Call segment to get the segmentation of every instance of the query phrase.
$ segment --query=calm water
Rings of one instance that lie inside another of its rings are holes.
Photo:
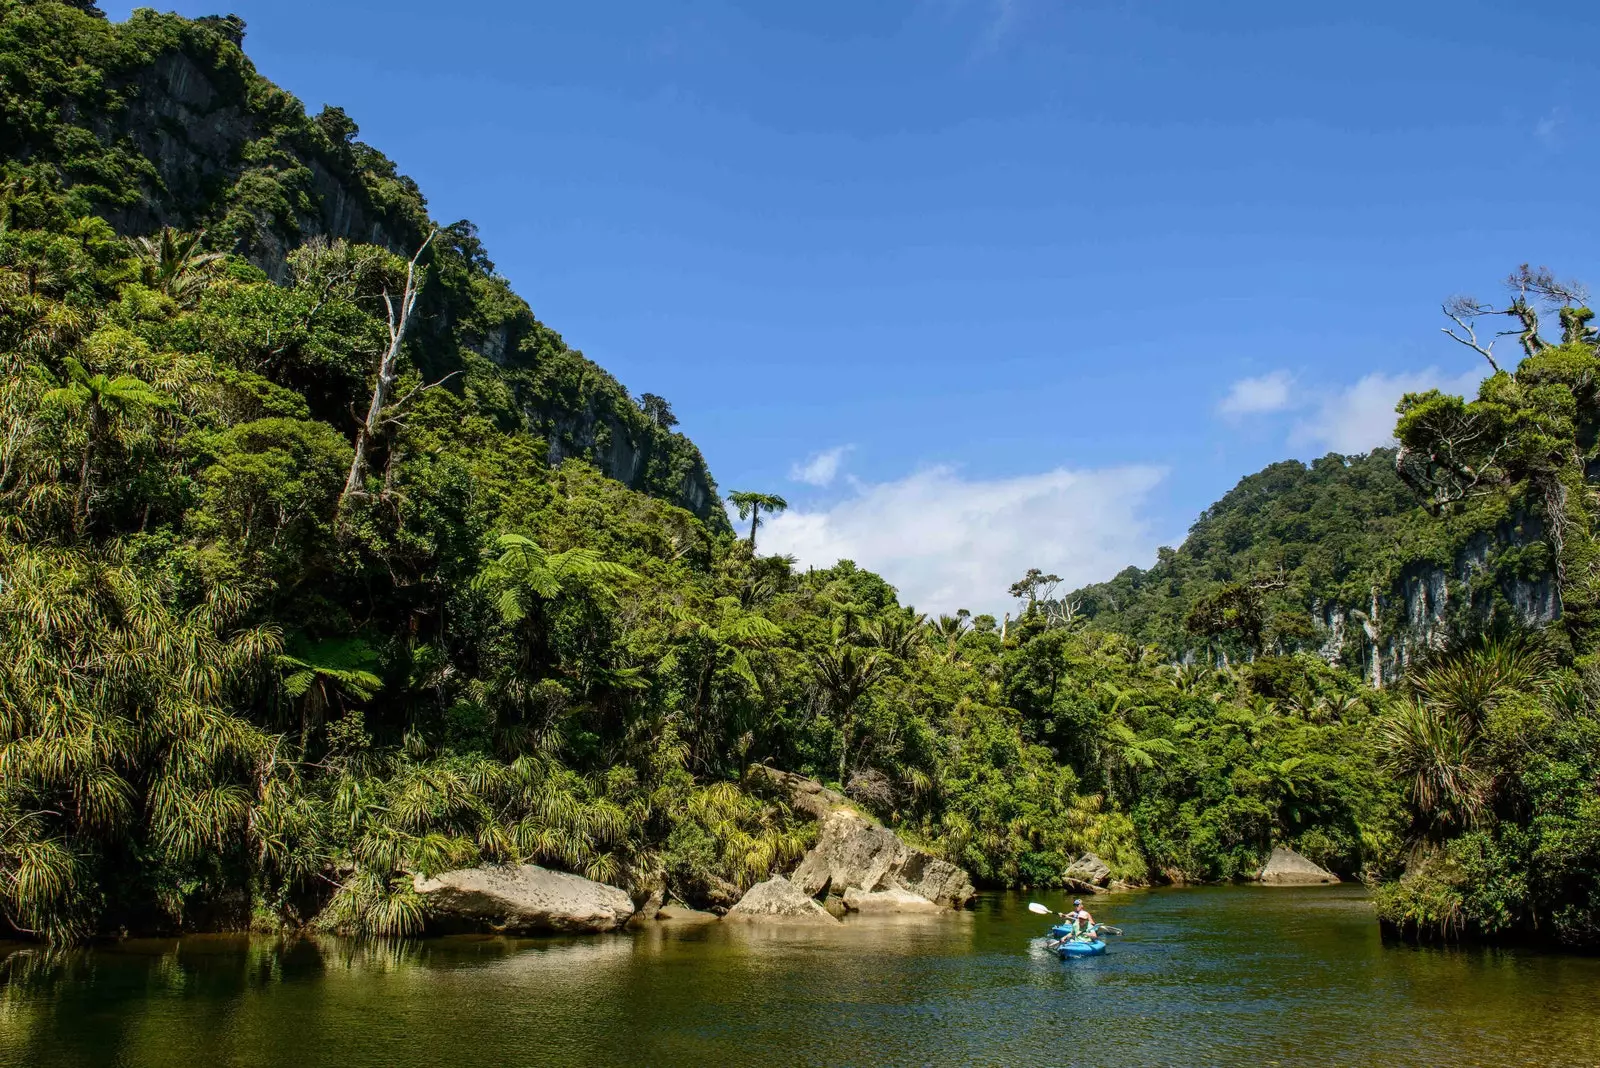
[[[450,940],[391,947],[219,938],[140,942],[47,960],[15,952],[0,965],[0,1064],[38,1066],[416,1066],[572,1064],[730,1065],[1013,1064],[1153,1065],[1157,1064],[1600,1065],[1600,960],[1520,952],[1418,950],[1382,946],[1366,900],[1355,888],[1278,889],[1242,887],[1161,891],[1095,900],[1097,916],[1127,929],[1104,957],[1063,963],[1028,941],[1042,926],[1015,896],[987,897],[968,915],[847,925],[843,929],[655,926],[645,932],[579,940]]]

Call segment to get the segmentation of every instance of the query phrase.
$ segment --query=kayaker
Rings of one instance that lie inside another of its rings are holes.
[[[1080,934],[1088,932],[1094,925],[1093,917],[1083,906],[1082,899],[1075,899],[1073,903],[1075,909],[1067,915],[1068,922],[1073,925],[1076,932]]]

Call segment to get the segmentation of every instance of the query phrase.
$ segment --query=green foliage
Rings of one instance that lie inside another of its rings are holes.
[[[730,494],[752,531],[736,538],[698,453],[659,396],[637,400],[538,321],[495,272],[470,223],[442,227],[428,250],[417,330],[404,342],[397,390],[412,401],[373,438],[367,493],[340,506],[354,425],[389,337],[380,299],[431,225],[419,192],[334,108],[312,118],[244,60],[235,22],[140,13],[117,25],[55,0],[0,0],[0,580],[0,915],[19,932],[60,940],[106,932],[284,924],[369,934],[412,935],[429,921],[416,880],[465,864],[533,862],[713,906],[797,860],[813,832],[782,804],[742,785],[749,765],[767,763],[829,781],[905,836],[967,867],[984,885],[1057,885],[1076,856],[1092,849],[1124,880],[1245,876],[1280,842],[1348,874],[1395,870],[1408,833],[1458,870],[1416,915],[1496,931],[1545,924],[1573,943],[1594,939],[1597,805],[1592,677],[1520,653],[1437,667],[1396,703],[1303,651],[1317,639],[1297,622],[1316,601],[1356,603],[1415,559],[1446,560],[1471,536],[1528,518],[1529,501],[1589,507],[1561,434],[1576,433],[1587,320],[1568,315],[1572,338],[1484,388],[1518,436],[1496,493],[1436,518],[1417,505],[1386,454],[1276,466],[1249,478],[1201,518],[1183,549],[1064,602],[1037,570],[1018,585],[1030,608],[1006,626],[964,611],[930,620],[901,605],[888,582],[848,561],[811,572],[754,552],[758,522],[786,505],[773,494]],[[236,157],[207,158],[209,185],[190,181],[198,147],[172,132],[175,156],[142,151],[167,69],[185,69],[238,115]],[[1587,582],[1581,538],[1570,534],[1547,555],[1534,538],[1503,566]],[[1188,618],[1221,656],[1180,667]],[[347,231],[377,235],[385,245],[329,239]],[[361,222],[332,220],[340,199]]]

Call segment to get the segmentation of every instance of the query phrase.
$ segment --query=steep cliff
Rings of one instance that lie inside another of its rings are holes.
[[[234,16],[190,20],[141,8],[125,23],[108,22],[87,3],[66,4],[55,0],[0,0],[0,150],[6,183],[66,187],[82,213],[99,214],[125,235],[149,234],[165,226],[204,231],[209,246],[245,255],[277,282],[286,280],[288,251],[310,240],[340,240],[376,244],[409,256],[434,227],[421,190],[378,151],[358,140],[358,125],[336,106],[309,117],[299,100],[259,75],[242,50],[246,26]],[[470,224],[462,222],[444,229],[414,356],[425,373],[436,379],[456,371],[453,388],[466,391],[505,428],[542,436],[549,462],[580,458],[627,485],[682,505],[719,531],[728,525],[701,453],[666,421],[646,415],[623,386],[537,320],[494,269]]]
[[[1181,548],[1161,550],[1154,568],[1129,568],[1108,582],[1083,588],[1065,599],[1096,628],[1125,632],[1185,660],[1239,660],[1265,653],[1313,651],[1381,686],[1395,681],[1421,656],[1467,634],[1505,625],[1539,627],[1561,618],[1562,606],[1542,521],[1507,494],[1490,495],[1443,517],[1430,514],[1395,473],[1393,450],[1379,449],[1363,456],[1327,456],[1309,465],[1286,460],[1247,477],[1199,517]],[[1227,590],[1240,591],[1214,634],[1197,633],[1193,614],[1205,599]]]

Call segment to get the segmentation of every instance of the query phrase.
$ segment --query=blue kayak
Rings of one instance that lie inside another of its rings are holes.
[[[1093,939],[1073,938],[1061,943],[1057,947],[1058,954],[1064,959],[1093,956],[1102,954],[1106,951],[1107,945],[1103,940],[1097,938]]]
[[[1057,940],[1055,950],[1064,959],[1098,955],[1106,952],[1107,944],[1103,939],[1086,935],[1074,935],[1074,927],[1063,924],[1052,927],[1050,933],[1051,938]]]

